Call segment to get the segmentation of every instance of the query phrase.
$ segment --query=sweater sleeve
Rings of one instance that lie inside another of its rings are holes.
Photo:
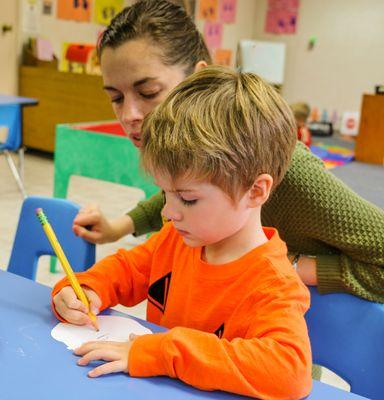
[[[85,272],[75,273],[81,286],[86,286],[95,291],[102,301],[101,311],[107,308],[120,304],[127,306],[134,306],[147,298],[148,287],[153,253],[158,239],[158,234],[155,234],[145,243],[130,250],[119,249],[117,253],[101,260]],[[52,293],[52,298],[65,286],[69,286],[69,282],[67,278],[63,278],[54,287]]]
[[[223,339],[214,334],[183,327],[176,327],[165,333],[140,336],[133,342],[129,357],[129,372],[131,376],[146,377],[160,375],[167,375],[181,380],[202,390],[221,390],[263,399],[294,399],[302,398],[310,392],[312,383],[311,376],[311,351],[305,321],[303,315],[309,303],[309,295],[300,290],[301,298],[289,294],[280,287],[280,291],[272,290],[263,298],[252,298],[254,306],[247,313],[249,320],[246,338],[235,337],[230,340],[225,338],[225,327]]]
[[[289,170],[282,183],[276,190],[279,205],[284,199],[284,218],[282,212],[276,225],[291,251],[315,255],[317,260],[318,291],[322,293],[339,292],[347,292],[374,301],[384,303],[384,211],[360,197],[336,177],[324,168],[323,163],[306,150],[300,147],[296,151]],[[278,209],[277,202],[274,210]]]
[[[164,206],[164,200],[162,192],[160,192],[143,201],[139,202],[137,206],[133,209],[127,213],[132,219],[134,224],[135,229],[134,236],[138,236],[160,230],[162,226],[162,221],[161,212]]]

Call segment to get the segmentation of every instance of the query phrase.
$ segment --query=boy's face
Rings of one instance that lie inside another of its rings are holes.
[[[246,193],[242,198],[235,202],[224,192],[219,187],[207,182],[203,182],[191,179],[179,179],[174,183],[170,178],[161,174],[155,174],[155,183],[165,191],[166,203],[163,209],[163,215],[169,220],[173,221],[174,226],[183,238],[185,243],[191,247],[197,247],[222,242],[231,238],[244,228],[249,218],[250,213],[252,209],[248,207],[247,197]]]

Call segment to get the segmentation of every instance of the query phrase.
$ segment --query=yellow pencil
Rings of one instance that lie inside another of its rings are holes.
[[[49,222],[42,209],[38,208],[36,211],[37,216],[61,264],[66,274],[69,281],[79,300],[86,306],[89,311],[88,314],[91,319],[93,325],[98,332],[99,330],[97,317],[91,312],[88,299],[85,294],[76,277],[69,263],[67,258],[64,253],[62,248]]]

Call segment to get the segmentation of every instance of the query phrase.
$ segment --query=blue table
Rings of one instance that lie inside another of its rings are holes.
[[[50,288],[10,273],[0,270],[0,398],[5,400],[34,399],[54,399],[58,400],[81,399],[103,400],[108,399],[168,399],[244,399],[244,397],[221,392],[208,392],[200,391],[184,384],[180,381],[166,377],[144,378],[132,378],[122,373],[91,379],[86,376],[90,368],[76,366],[76,357],[61,343],[56,341],[51,337],[50,332],[57,322],[50,309]],[[307,399],[314,400],[356,400],[364,398],[315,381],[313,391]],[[140,321],[153,330],[162,329],[144,321]],[[112,311],[113,314],[125,315]]]
[[[36,99],[24,97],[8,95],[1,95],[0,93],[0,107],[1,105],[12,104],[16,104],[24,106],[32,105],[36,105],[39,103]]]
[[[25,199],[26,196],[23,182],[24,168],[24,150],[22,138],[22,108],[25,106],[37,105],[38,103],[37,99],[16,96],[0,95],[0,126],[4,125],[8,127],[8,136],[5,143],[0,143],[0,151],[5,154],[7,161],[22,194]],[[9,151],[17,151],[19,154],[19,168],[16,167],[11,156],[10,156]]]

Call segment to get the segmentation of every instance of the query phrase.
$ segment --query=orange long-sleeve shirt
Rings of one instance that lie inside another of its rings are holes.
[[[152,236],[146,243],[128,251],[120,249],[116,254],[103,259],[86,272],[77,274],[80,283],[93,289],[102,299],[102,309],[119,304],[132,306],[148,298],[147,320],[170,329],[166,332],[141,336],[134,341],[129,356],[129,375],[140,377],[168,375],[205,390],[222,390],[264,399],[299,399],[309,394],[311,387],[311,354],[304,314],[309,306],[309,293],[296,274],[286,256],[286,247],[274,229],[264,228],[268,242],[254,249],[235,261],[221,265],[213,265],[201,260],[201,248],[191,248],[187,246],[169,222],[159,233]],[[54,287],[53,296],[69,283],[65,278]]]

